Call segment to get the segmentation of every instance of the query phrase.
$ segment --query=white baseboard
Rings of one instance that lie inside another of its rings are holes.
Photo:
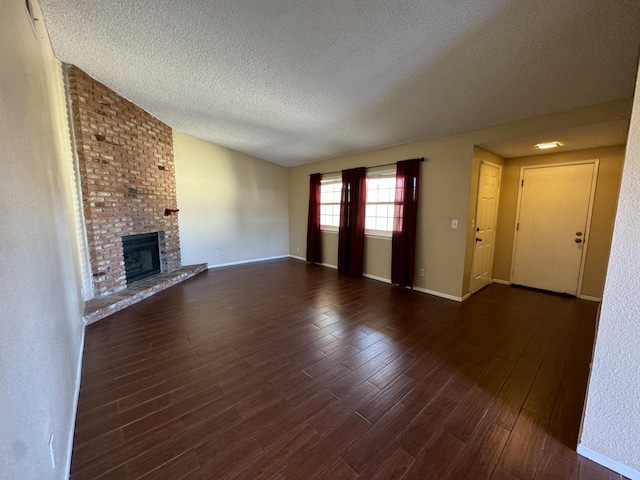
[[[306,262],[306,258],[294,255],[289,254],[288,257],[299,260],[304,261]]]
[[[430,290],[424,289],[417,287],[413,287],[413,290],[420,292],[454,301],[461,302],[471,295],[467,295],[463,298],[450,295]],[[364,277],[386,283],[391,284],[390,278],[388,279],[368,274],[363,274],[363,278]],[[319,265],[337,270],[337,266],[332,264],[320,263]]]
[[[221,267],[238,265],[265,261],[286,258],[290,255],[281,255],[279,256],[268,257],[246,260],[242,261],[232,262],[221,264],[208,264],[208,269],[212,269]]]
[[[602,299],[598,297],[591,296],[585,295],[579,295],[578,298],[584,300],[596,302],[601,302]]]
[[[504,280],[500,279],[491,279],[491,282],[494,283],[506,285],[511,285],[511,282],[509,281]]]
[[[587,458],[605,467],[633,480],[640,480],[640,471],[634,469],[589,448],[579,444],[577,447],[577,453],[582,456]]]
[[[391,284],[391,280],[389,279],[373,275],[367,274],[363,274],[363,277],[371,279],[385,283],[390,284]]]
[[[72,454],[75,428],[81,382],[82,368],[82,364],[85,342],[85,329],[83,325],[82,331],[76,375],[73,412],[73,422],[71,426],[71,431],[69,437],[69,443],[67,447],[67,451],[68,453],[65,467],[65,471],[68,476],[71,466]]]
[[[447,294],[444,293],[431,290],[425,289],[418,287],[413,287],[413,290],[442,298],[459,302],[461,302],[467,298],[468,298],[468,295],[464,297],[460,297]]]
[[[318,265],[334,269],[338,270],[337,269],[337,265],[335,265],[324,263],[319,263]]]

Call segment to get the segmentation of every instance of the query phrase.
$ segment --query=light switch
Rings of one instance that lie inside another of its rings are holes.
[[[453,229],[457,229],[458,227],[458,221],[457,219],[453,219],[451,223],[451,228]]]

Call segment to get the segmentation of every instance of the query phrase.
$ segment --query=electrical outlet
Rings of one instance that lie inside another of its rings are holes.
[[[218,256],[220,255],[220,251],[216,249],[215,251],[215,255]]]
[[[298,246],[296,249],[296,253],[299,253],[300,252],[300,248]]]
[[[458,227],[458,221],[457,219],[453,219],[451,222],[451,228],[453,229],[457,229]]]
[[[421,268],[419,270],[419,276],[424,276],[424,270],[425,269]]]

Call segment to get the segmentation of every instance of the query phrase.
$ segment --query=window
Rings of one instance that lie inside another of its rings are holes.
[[[367,180],[367,199],[365,223],[365,232],[368,234],[386,236],[390,237],[393,229],[394,209],[395,191],[396,186],[395,175],[395,171],[388,171],[384,172],[375,172],[368,175]]]
[[[371,172],[367,177],[366,193],[365,234],[391,237],[393,228],[395,191],[396,186],[395,171]],[[338,231],[340,219],[340,206],[342,183],[341,178],[330,178],[321,180],[320,211],[320,219],[321,229],[325,231]]]
[[[339,227],[340,215],[340,203],[342,183],[340,178],[330,178],[321,180],[320,207],[320,220],[321,230],[337,231]]]

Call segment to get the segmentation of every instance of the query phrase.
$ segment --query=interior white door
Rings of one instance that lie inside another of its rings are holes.
[[[589,215],[595,183],[596,162],[589,163],[531,168],[523,168],[511,282],[520,285],[573,295],[577,294],[586,239]]]
[[[475,241],[472,267],[471,292],[474,293],[491,282],[494,253],[501,171],[501,166],[482,161],[480,169],[475,229]]]

